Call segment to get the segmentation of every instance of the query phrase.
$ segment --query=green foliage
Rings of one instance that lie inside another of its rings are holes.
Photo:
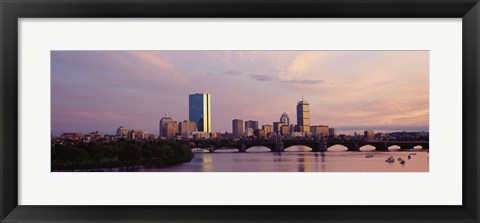
[[[52,170],[92,169],[122,167],[128,167],[140,165],[147,166],[159,166],[172,165],[178,163],[190,161],[194,157],[188,144],[180,141],[168,141],[146,142],[120,140],[116,142],[103,144],[89,143],[81,143],[74,145],[66,145],[56,144],[51,146]]]

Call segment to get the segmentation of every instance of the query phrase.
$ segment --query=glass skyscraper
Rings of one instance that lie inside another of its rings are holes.
[[[211,111],[210,98],[210,94],[199,93],[189,94],[189,120],[196,123],[197,129],[198,131],[211,133]]]

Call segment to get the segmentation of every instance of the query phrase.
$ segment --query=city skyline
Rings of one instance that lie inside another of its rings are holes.
[[[189,95],[198,92],[211,93],[211,132],[231,132],[232,119],[258,120],[260,126],[278,121],[278,117],[286,112],[292,121],[297,119],[295,104],[303,96],[310,104],[310,125],[327,125],[335,127],[338,133],[361,131],[368,129],[390,131],[402,130],[409,131],[428,131],[428,77],[429,51],[423,51],[52,51],[52,133],[100,131],[111,134],[120,126],[155,133],[160,119],[167,113],[176,121],[189,120]]]

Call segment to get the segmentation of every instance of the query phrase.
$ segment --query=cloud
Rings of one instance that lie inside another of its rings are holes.
[[[237,76],[242,74],[242,72],[233,70],[228,70],[220,73],[216,72],[206,72],[206,75],[224,75]]]
[[[170,71],[175,69],[173,66],[167,59],[163,58],[163,55],[159,55],[156,51],[128,51],[130,55],[137,58],[142,62],[159,68],[165,70]]]
[[[222,74],[229,75],[240,75],[243,73],[239,71],[235,71],[229,70],[227,71],[226,71]]]
[[[253,74],[249,75],[249,77],[255,80],[264,82],[265,81],[274,81],[282,83],[304,84],[316,84],[323,83],[323,80],[311,79],[293,79],[289,80],[285,79],[280,79],[276,77],[267,75],[260,75]]]
[[[248,76],[255,80],[260,81],[273,81],[278,80],[274,77],[265,75],[252,75],[254,74]]]
[[[277,76],[279,76],[279,78],[274,78],[280,82],[286,83],[303,84],[317,84],[322,83],[325,81],[319,79],[311,78],[313,77],[317,77],[322,75],[316,75],[312,73],[305,73],[302,68],[302,71],[290,70],[284,70],[275,68],[270,70],[270,73],[274,73]]]
[[[278,80],[281,82],[287,83],[304,84],[317,84],[325,82],[322,80],[307,79],[305,80]]]

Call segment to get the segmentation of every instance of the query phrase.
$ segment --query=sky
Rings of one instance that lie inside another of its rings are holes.
[[[384,132],[401,131],[428,131],[429,123],[429,51],[51,51],[51,107],[52,133],[75,132],[87,133],[96,130],[109,134],[114,133],[120,125],[132,129],[139,129],[158,134],[159,120],[166,114],[178,121],[188,120],[188,95],[195,93],[211,93],[212,130],[218,132],[232,132],[232,119],[257,120],[260,126],[278,121],[283,111],[289,115],[291,123],[296,123],[296,103],[303,98],[310,103],[311,125],[327,125],[336,128],[338,133],[349,133],[371,129]]]

